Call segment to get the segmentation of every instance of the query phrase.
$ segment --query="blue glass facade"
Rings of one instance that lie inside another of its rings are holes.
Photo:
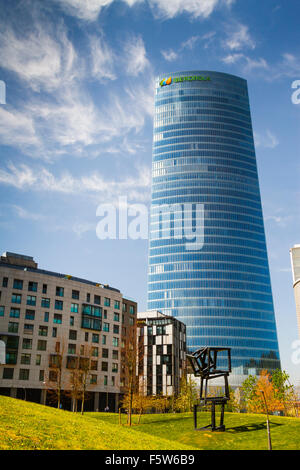
[[[265,237],[247,85],[244,79],[223,73],[203,71],[189,71],[158,77],[156,81],[153,150],[152,191],[149,251],[148,307],[176,317],[187,325],[187,348],[192,351],[203,346],[226,346],[232,348],[233,382],[238,384],[249,374],[258,374],[261,368],[272,370],[280,367],[279,353]],[[202,230],[202,243],[188,244],[193,238],[185,236],[184,227],[185,221],[195,235],[198,227]],[[197,208],[202,211],[202,218],[197,217]]]

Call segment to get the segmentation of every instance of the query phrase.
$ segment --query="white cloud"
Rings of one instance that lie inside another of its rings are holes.
[[[178,57],[178,53],[171,49],[167,50],[162,50],[161,53],[166,61],[170,62],[176,60]]]
[[[149,66],[149,62],[146,56],[146,52],[145,47],[143,40],[141,36],[133,36],[124,44],[124,58],[125,66],[127,74],[132,76],[136,76],[145,70]]]
[[[239,24],[235,30],[230,32],[227,39],[223,43],[224,47],[233,51],[236,50],[240,50],[244,48],[253,49],[256,47],[255,42],[250,35],[248,26],[241,24]]]
[[[254,138],[256,147],[260,147],[273,149],[279,145],[279,141],[278,139],[271,131],[267,130],[264,134],[260,133],[254,132]]]
[[[73,46],[67,37],[64,27],[58,26],[55,31],[50,29],[47,25],[36,22],[33,30],[28,34],[24,33],[18,34],[8,26],[4,27],[0,33],[0,40],[1,44],[0,53],[0,66],[17,74],[20,79],[26,83],[26,85],[36,91],[43,89],[47,91],[53,91],[61,86],[69,84],[79,74],[78,60]]]
[[[173,18],[179,14],[186,13],[190,15],[194,18],[208,18],[218,6],[231,6],[235,0],[121,0],[130,7],[140,3],[146,3],[150,6],[155,17],[166,19]],[[102,9],[112,4],[114,0],[56,0],[64,9],[67,13],[87,21],[96,21]]]
[[[96,21],[102,9],[109,6],[115,0],[56,0],[65,10],[66,12],[83,20],[92,21]],[[144,0],[121,0],[131,7],[135,4]]]
[[[233,1],[211,0],[172,0],[168,1],[154,0],[149,0],[149,3],[152,8],[153,13],[155,17],[160,17],[166,19],[173,18],[178,15],[184,13],[190,14],[192,17],[197,18],[201,17],[206,18],[210,16],[217,6],[223,4],[230,5]]]
[[[25,115],[27,114],[10,107],[0,106],[0,132],[1,144],[19,146],[24,149],[30,147],[40,145],[40,140],[36,132],[34,120],[31,116]]]
[[[100,38],[95,36],[90,36],[90,46],[92,62],[91,67],[91,73],[93,77],[101,81],[104,79],[115,80],[116,76],[114,69],[115,54],[111,48],[106,44],[104,40]]]
[[[119,196],[126,195],[128,199],[143,202],[150,200],[151,176],[151,169],[144,166],[136,167],[136,175],[124,176],[118,181],[115,179],[110,180],[102,175],[98,172],[93,172],[88,175],[77,177],[73,176],[68,170],[58,176],[51,172],[46,167],[32,168],[24,164],[17,166],[12,163],[9,163],[7,169],[0,169],[0,183],[8,185],[21,190],[26,190],[43,191],[68,194],[73,195],[86,194],[100,197],[107,202],[115,201]]]

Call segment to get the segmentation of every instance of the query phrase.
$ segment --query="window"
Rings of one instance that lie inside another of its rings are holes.
[[[90,384],[97,384],[97,375],[91,374],[90,380]]]
[[[47,293],[47,284],[43,284],[42,293],[45,294]]]
[[[28,284],[28,291],[37,292],[38,284],[37,282],[29,281]]]
[[[46,308],[50,308],[50,298],[42,298],[41,301],[41,307]]]
[[[78,300],[79,300],[80,292],[77,290],[72,290],[72,298]]]
[[[132,314],[136,313],[135,312],[134,306],[130,305],[129,309],[129,313]]]
[[[16,308],[11,308],[10,313],[10,317],[13,318],[19,318],[20,316],[20,309]]]
[[[108,310],[104,309],[104,319],[107,319],[107,311]]]
[[[90,302],[90,293],[87,293],[86,298],[86,302]]]
[[[105,297],[104,300],[104,306],[108,306],[109,308],[110,304],[110,299]]]
[[[35,318],[35,311],[33,310],[26,309],[25,314],[25,319],[28,320],[32,320],[32,322]]]
[[[3,277],[2,287],[7,287],[8,285],[8,278],[7,277]]]
[[[94,304],[100,305],[101,297],[98,295],[94,295]]]
[[[114,308],[116,309],[120,309],[120,301],[116,300],[115,300],[114,304]]]
[[[40,325],[39,328],[38,332],[39,336],[47,336],[48,334],[48,327],[43,325]]]
[[[108,358],[109,352],[109,350],[105,348],[102,348],[102,357],[104,358]]]
[[[106,335],[103,335],[102,338],[102,344],[105,345],[106,345]]]
[[[118,360],[118,350],[113,350],[112,353],[112,358],[116,360],[117,358]]]
[[[68,347],[68,354],[76,354],[76,344],[69,344]]]
[[[34,325],[32,324],[26,324],[25,322],[24,327],[24,334],[28,334],[32,335],[34,330]]]
[[[9,322],[8,325],[8,332],[13,333],[17,333],[18,331],[18,325],[20,325],[16,322]]]
[[[77,340],[77,331],[75,330],[69,330],[69,339],[73,340]]]
[[[118,363],[113,363],[112,366],[112,371],[113,373],[117,373],[118,371]]]
[[[13,287],[15,289],[23,289],[23,280],[15,279],[14,278]]]
[[[111,380],[112,382],[112,386],[115,386],[115,376],[112,376]]]
[[[114,321],[115,321],[119,322],[120,318],[120,317],[119,313],[115,312],[114,313]]]
[[[49,322],[49,312],[44,312],[44,322]]]
[[[38,354],[36,356],[36,365],[40,365],[41,363],[41,356],[42,355]]]
[[[23,337],[22,348],[25,349],[32,349],[32,339],[24,338]]]
[[[87,332],[85,332],[85,341],[88,342],[89,340],[89,333]]]
[[[25,353],[21,354],[21,364],[26,365],[30,365],[31,361],[31,354],[28,354]]]
[[[103,371],[108,371],[108,362],[103,362],[102,360],[101,369]]]
[[[118,347],[119,345],[119,339],[115,337],[113,337],[112,342],[113,347]]]
[[[55,309],[58,310],[63,310],[63,301],[57,300],[55,300]]]
[[[92,342],[95,343],[99,343],[99,334],[93,334],[92,337]]]
[[[98,361],[92,360],[91,361],[91,370],[98,370]]]
[[[4,368],[3,371],[3,379],[13,379],[13,377],[14,369],[12,368]]]
[[[39,381],[44,382],[44,370],[40,370],[39,373]]]
[[[62,315],[60,314],[54,314],[53,323],[60,324],[62,324]]]
[[[0,317],[3,317],[5,312],[5,307],[4,306],[0,306]]]
[[[57,329],[58,328],[54,327],[52,329],[52,337],[57,337]]]
[[[70,326],[74,326],[74,316],[70,316]]]
[[[27,298],[27,305],[35,306],[36,304],[36,296],[34,296],[28,295]]]
[[[56,296],[58,296],[63,297],[64,295],[64,288],[62,287],[57,286],[56,289]]]
[[[117,325],[113,325],[113,333],[115,334],[119,334],[119,326]]]
[[[71,312],[76,313],[78,313],[79,309],[79,304],[75,303],[72,303],[71,306]]]
[[[122,307],[122,311],[125,312],[127,312],[127,304],[123,303]]]
[[[105,323],[104,321],[103,326],[103,331],[108,332],[109,332],[109,323]]]
[[[129,325],[132,326],[134,325],[134,318],[130,317],[129,318]]]
[[[91,352],[93,357],[98,357],[99,353],[99,349],[96,347],[92,347],[92,348]]]
[[[45,340],[38,340],[37,345],[37,350],[44,351],[47,349],[47,341]]]
[[[107,386],[108,384],[108,376],[104,376],[104,386]]]
[[[19,380],[29,380],[29,369],[20,369],[19,372]]]
[[[22,295],[13,293],[12,296],[11,302],[14,303],[21,304],[21,296]]]

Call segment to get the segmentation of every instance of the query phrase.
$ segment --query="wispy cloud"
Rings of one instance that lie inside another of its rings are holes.
[[[11,186],[20,190],[27,190],[58,193],[74,195],[83,194],[100,196],[105,202],[110,202],[122,195],[127,195],[128,199],[142,202],[150,200],[151,176],[151,172],[150,168],[143,166],[136,167],[135,175],[123,176],[121,180],[114,179],[110,180],[97,171],[92,172],[89,174],[76,177],[68,171],[64,171],[61,175],[56,175],[44,167],[32,168],[25,164],[21,164],[17,167],[14,163],[9,163],[6,169],[0,169],[0,183]],[[19,216],[26,213],[19,211]]]
[[[68,38],[64,27],[61,23],[55,28],[48,24],[36,21],[30,32],[20,34],[14,30],[9,26],[5,26],[1,29],[0,36],[1,47],[0,52],[0,66],[14,73],[29,87],[36,91],[44,90],[49,91],[55,91],[63,85],[67,86],[79,75],[78,58],[72,44]]]
[[[256,147],[260,147],[273,149],[279,145],[279,141],[277,137],[270,130],[266,130],[266,131],[267,132],[263,133],[254,132],[254,138]]]
[[[243,24],[239,24],[236,26],[234,26],[234,31],[230,25],[230,30],[227,35],[227,39],[224,40],[223,43],[224,48],[232,51],[236,51],[244,49],[255,49],[256,45],[255,41],[250,35],[248,26]]]
[[[114,52],[103,39],[97,36],[90,36],[90,47],[92,64],[91,65],[91,73],[93,77],[101,81],[106,80],[104,79],[115,80],[117,77],[115,71],[115,62],[116,58]]]
[[[172,49],[162,50],[161,53],[165,59],[166,60],[170,62],[175,60],[178,59],[181,54],[186,50],[193,50],[197,43],[201,41],[204,42],[204,48],[207,48],[212,41],[216,33],[213,31],[208,33],[201,36],[202,35],[197,35],[189,37],[189,38],[181,43],[177,51],[176,51]]]
[[[135,4],[145,3],[149,5],[152,10],[154,17],[162,19],[169,19],[184,13],[188,14],[194,18],[206,18],[210,16],[217,7],[224,6],[228,7],[232,5],[235,0],[159,0],[121,0],[130,7],[137,5]],[[98,17],[102,9],[111,5],[116,0],[56,0],[56,2],[62,6],[67,13],[87,21],[95,21]]]
[[[149,62],[147,58],[146,53],[144,42],[141,36],[137,36],[133,35],[124,45],[124,59],[126,66],[126,71],[128,75],[135,76],[139,75],[142,72],[149,66]]]

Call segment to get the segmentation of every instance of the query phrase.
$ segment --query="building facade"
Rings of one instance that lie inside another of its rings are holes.
[[[300,339],[300,245],[296,245],[290,250],[291,264],[292,266],[293,284],[294,293],[296,306],[296,310],[298,329],[298,334]]]
[[[141,357],[139,375],[141,385],[145,395],[159,395],[168,396],[175,395],[179,392],[181,379],[186,367],[186,328],[184,324],[173,317],[168,316],[158,311],[150,312],[139,312],[137,318],[137,329],[138,353]]]
[[[119,290],[109,286],[67,275],[39,269],[33,258],[12,253],[5,253],[0,260],[0,339],[6,343],[6,364],[0,366],[0,393],[42,403],[48,403],[50,391],[57,376],[57,358],[62,357],[62,388],[66,390],[70,388],[70,375],[78,362],[88,358],[89,362],[88,381],[89,399],[86,404],[88,409],[102,411],[108,405],[112,412],[118,407],[119,395],[122,391],[121,382],[121,353],[122,343],[126,335],[126,329],[136,323],[137,305],[134,301],[125,299]],[[70,401],[63,397],[63,406],[70,409]]]
[[[149,250],[148,310],[159,310],[184,322],[187,328],[187,349],[193,351],[204,346],[218,346],[231,347],[233,372],[230,383],[238,385],[249,374],[258,374],[263,367],[271,370],[280,367],[280,361],[266,244],[247,84],[246,80],[228,74],[206,71],[177,72],[156,79],[153,150],[152,195]]]

